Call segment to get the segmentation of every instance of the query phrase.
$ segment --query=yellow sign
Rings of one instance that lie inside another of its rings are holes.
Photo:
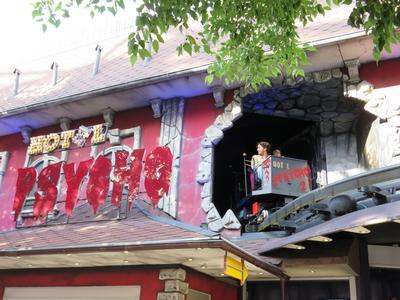
[[[224,265],[224,274],[226,275],[237,279],[240,280],[241,285],[243,285],[246,280],[248,276],[248,271],[243,259],[239,260],[233,258],[226,255],[225,254]]]
[[[51,133],[51,134],[33,137],[30,138],[30,144],[28,150],[28,155],[35,155],[45,153],[49,153],[54,151],[58,149],[64,150],[70,148],[72,143],[82,148],[86,143],[88,138],[92,136],[91,140],[91,144],[93,145],[101,143],[105,141],[108,128],[106,124],[100,124],[96,125],[87,127],[85,126],[81,126],[77,129],[65,131],[58,133]]]

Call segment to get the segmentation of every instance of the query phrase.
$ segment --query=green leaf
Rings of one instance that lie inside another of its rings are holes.
[[[136,62],[138,57],[136,56],[138,55],[130,55],[130,61],[131,65],[134,65]]]
[[[146,49],[144,48],[140,48],[138,51],[140,57],[143,61],[145,58],[149,58],[151,57],[151,53]]]
[[[155,52],[158,52],[159,48],[159,44],[158,40],[153,40],[152,42],[152,46]]]
[[[164,43],[164,41],[161,35],[159,34],[155,35],[157,36],[157,40],[161,43]]]
[[[32,13],[32,18],[37,18],[35,17],[42,16],[43,15],[41,11],[39,10],[33,10]]]
[[[42,24],[42,31],[45,32],[46,32],[47,28],[47,25],[46,24]]]
[[[205,77],[205,81],[207,85],[211,85],[214,79],[214,75],[213,74],[209,74]]]
[[[190,55],[192,55],[192,46],[188,43],[184,43],[183,46],[183,48],[185,51],[186,52]]]

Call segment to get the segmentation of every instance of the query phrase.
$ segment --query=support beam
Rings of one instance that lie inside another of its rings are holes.
[[[154,98],[156,99],[151,99],[150,101],[153,112],[153,117],[156,118],[160,118],[161,116],[162,106],[162,102],[160,98]]]
[[[112,127],[115,113],[115,111],[109,107],[102,111],[103,117],[103,118],[105,122],[108,126],[109,128]]]
[[[224,106],[224,100],[225,90],[223,86],[214,86],[213,89],[213,95],[215,103],[215,107],[220,108]]]
[[[349,82],[353,83],[357,83],[360,82],[359,71],[359,67],[360,63],[358,58],[354,59],[344,61],[345,64],[348,70],[349,78]]]
[[[28,144],[30,143],[30,139],[32,131],[31,127],[27,126],[24,126],[20,128],[22,137],[23,138],[23,142],[24,144]]]
[[[350,296],[350,300],[357,300],[357,280],[355,276],[353,276],[349,278],[349,286]]]

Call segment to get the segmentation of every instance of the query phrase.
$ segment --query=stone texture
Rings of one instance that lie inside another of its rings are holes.
[[[170,268],[166,269],[161,269],[159,273],[159,279],[162,280],[169,280],[174,279],[184,281],[186,278],[186,272],[184,269],[178,268]]]
[[[233,126],[232,119],[232,114],[228,112],[224,112],[224,113],[218,116],[213,124],[221,130],[225,130],[230,128]]]
[[[364,109],[372,114],[377,116],[382,119],[386,119],[388,116],[388,112],[389,110],[388,105],[388,101],[387,101],[383,98],[377,98],[369,101],[367,103],[364,107]]]
[[[337,112],[323,112],[322,114],[321,112],[321,117],[324,119],[330,119],[335,117],[339,115],[338,114]]]
[[[304,110],[299,109],[295,108],[292,109],[287,112],[290,117],[303,117],[305,114]]]
[[[322,112],[322,108],[319,106],[315,106],[311,107],[307,109],[307,113],[313,114],[317,114],[321,112]]]
[[[231,209],[227,210],[227,211],[222,219],[223,224],[225,228],[230,229],[239,229],[241,228],[241,224],[240,223]]]
[[[286,110],[290,109],[294,107],[296,102],[295,101],[294,99],[289,99],[285,100],[285,101],[281,103],[281,108],[285,110]]]
[[[204,184],[201,192],[201,198],[211,197],[212,195],[211,196],[211,191],[212,183],[210,182],[208,182]]]
[[[201,158],[203,159],[212,155],[213,151],[213,148],[202,148],[200,152]]]
[[[335,133],[344,133],[350,131],[351,131],[353,123],[354,122],[335,122],[334,125],[334,129]]]
[[[322,117],[318,114],[306,114],[305,118],[309,120],[316,121],[321,121],[322,119]]]
[[[217,219],[214,221],[210,221],[208,222],[208,226],[209,230],[216,232],[218,232],[222,230],[224,226],[222,221],[221,219]]]
[[[326,121],[322,121],[320,124],[320,132],[321,136],[328,136],[332,134],[333,132],[333,122],[328,120]]]
[[[342,73],[340,69],[338,68],[331,70],[332,76],[335,78],[340,78],[342,77]]]
[[[274,109],[264,109],[262,110],[257,111],[254,113],[265,115],[271,115],[273,113]]]
[[[203,184],[209,181],[211,176],[211,164],[204,161],[201,161],[198,168],[198,172],[196,176],[196,181],[201,184]]]
[[[157,294],[157,300],[185,300],[185,295],[181,293],[175,292],[161,292]]]
[[[320,97],[313,95],[304,95],[297,99],[297,106],[300,108],[308,108],[314,106],[316,106],[320,104]]]
[[[313,82],[314,80],[314,78],[312,73],[305,73],[305,77],[304,75],[306,81],[309,82]]]
[[[348,112],[352,112],[354,109],[354,103],[349,99],[343,98],[338,102],[337,109],[335,109],[339,112],[344,112],[344,113]]]
[[[341,96],[343,92],[338,88],[327,88],[320,91],[320,96],[323,97],[336,97]]]
[[[347,112],[345,113],[341,113],[337,116],[332,118],[335,122],[349,122],[354,120],[355,119],[355,115],[353,113]]]
[[[165,291],[168,292],[178,292],[183,294],[187,294],[189,290],[188,285],[188,283],[178,280],[166,280],[165,283]]]
[[[201,141],[201,146],[204,148],[212,147],[213,146],[211,138],[209,138],[205,136]]]
[[[332,78],[332,75],[330,70],[325,70],[327,71],[314,72],[313,75],[314,81],[319,83],[322,82],[326,82]]]
[[[288,95],[284,93],[277,93],[274,98],[276,101],[281,102],[287,99],[288,99]]]
[[[296,91],[292,91],[290,94],[290,98],[296,98],[301,96],[302,95],[300,91],[298,90],[294,90]]]
[[[333,78],[327,82],[326,83],[326,87],[329,88],[338,88],[341,84],[340,80],[338,79]]]
[[[270,109],[274,109],[276,107],[277,103],[276,101],[272,101],[265,104],[266,109],[267,108]]]
[[[214,125],[212,125],[208,127],[205,132],[206,137],[210,139],[212,144],[216,145],[223,137],[223,133],[221,129]]]
[[[256,103],[258,104],[254,104],[252,108],[253,111],[257,111],[265,109],[264,108],[264,104]]]
[[[210,209],[214,206],[210,205],[212,204],[210,195],[209,197],[204,197],[201,202],[201,208],[202,208],[205,213],[206,211],[206,213],[210,211]]]
[[[400,116],[395,116],[388,119],[389,126],[390,125],[394,127],[400,127]]]
[[[278,111],[274,111],[272,115],[274,116],[281,117],[287,117],[287,113],[285,111],[277,110]]]
[[[337,107],[338,103],[337,101],[325,101],[321,103],[321,107],[323,111],[335,111]]]
[[[207,214],[207,221],[210,222],[217,220],[221,220],[221,217],[218,211],[213,203],[211,203],[211,207]]]

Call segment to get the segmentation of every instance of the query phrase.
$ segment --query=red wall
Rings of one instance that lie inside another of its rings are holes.
[[[196,181],[196,175],[200,158],[201,142],[206,128],[214,122],[217,116],[223,112],[223,108],[215,108],[213,96],[210,94],[192,98],[186,100],[183,124],[182,149],[180,166],[178,204],[178,219],[191,224],[198,225],[205,221],[205,214],[201,208],[201,199],[200,195],[202,187]],[[23,167],[27,146],[22,143],[22,138],[20,134],[16,134],[0,138],[0,151],[9,151],[11,154],[3,184],[0,190],[0,231],[14,228],[12,209],[13,199],[15,192],[15,188],[17,169]],[[146,149],[147,153],[159,145],[160,119],[154,119],[150,106],[139,109],[131,110],[118,113],[115,116],[113,127],[122,129],[140,126],[142,130],[141,139],[141,147]],[[89,157],[90,147],[69,150],[68,162],[77,163]],[[72,129],[77,128],[81,125],[93,125],[103,123],[103,118],[99,116],[75,121],[70,125]],[[32,136],[43,135],[62,131],[57,125],[32,131]],[[228,91],[225,97],[225,102],[229,103],[232,99],[232,91]],[[132,145],[132,138],[126,138],[122,143]],[[142,197],[146,195],[142,184],[140,191]],[[60,152],[56,152],[52,155],[59,156]],[[106,145],[99,145],[100,150]],[[65,183],[63,189],[65,197]]]
[[[178,218],[184,222],[198,225],[205,221],[205,214],[201,207],[201,195],[202,186],[196,182],[196,176],[200,159],[201,141],[204,135],[205,130],[215,121],[216,117],[224,111],[223,108],[217,109],[212,95],[205,95],[193,98],[185,103],[184,123],[182,145],[180,178],[179,183],[179,195]],[[225,96],[225,104],[232,102],[233,91],[228,91]]]
[[[23,167],[24,162],[27,149],[27,145],[22,143],[22,138],[20,134],[12,134],[14,135],[0,137],[0,151],[10,151],[10,158],[0,191],[0,230],[7,230],[15,227],[14,220],[12,213],[13,198],[15,193],[15,187],[17,176],[17,169]],[[144,108],[116,113],[114,121],[113,128],[118,128],[122,129],[140,126],[142,130],[141,139],[141,147],[146,149],[147,153],[159,145],[160,119],[153,118],[153,113],[150,107]],[[75,149],[69,151],[68,162],[78,162],[88,158],[90,151],[90,147]],[[100,124],[104,122],[103,118],[101,116],[74,121],[71,125],[72,129],[77,128],[81,125],[91,125]],[[32,131],[32,136],[44,135],[54,132],[59,132],[62,130],[57,126],[52,126]],[[123,143],[127,143],[132,147],[133,138],[126,138]],[[52,155],[59,157],[60,152],[56,152]],[[141,197],[145,196],[145,193],[141,193]],[[144,192],[144,187],[139,190]]]
[[[159,280],[159,268],[114,267],[115,268],[79,269],[45,269],[37,270],[5,271],[0,274],[0,299],[3,299],[4,287],[49,287],[58,286],[62,287],[83,286],[110,286],[141,285],[141,300],[152,300],[157,299],[157,293],[164,291],[165,282]],[[189,288],[210,294],[213,300],[226,299],[233,300],[237,300],[238,289],[234,286],[218,281],[210,277],[192,270],[187,270],[187,275],[186,282],[189,282]]]
[[[207,293],[212,295],[211,300],[222,300],[224,299],[229,300],[238,300],[238,293],[239,289],[233,286],[223,282],[216,280],[211,277],[195,272],[188,272],[187,275],[187,280],[186,280],[189,284],[189,288],[197,290],[202,292]]]
[[[56,269],[58,270],[13,271],[3,272],[0,276],[0,299],[3,299],[4,287],[43,287],[62,286],[66,287],[71,286],[110,286],[133,285],[141,285],[141,300],[152,300],[157,299],[157,293],[164,290],[164,283],[158,280],[159,270],[157,269],[114,268],[106,270],[75,270],[71,269],[67,270]]]
[[[361,64],[360,71],[360,78],[369,82],[375,86],[375,88],[380,88],[392,86],[400,84],[400,59],[393,59],[391,60],[381,61],[378,65],[374,62],[362,65]]]

